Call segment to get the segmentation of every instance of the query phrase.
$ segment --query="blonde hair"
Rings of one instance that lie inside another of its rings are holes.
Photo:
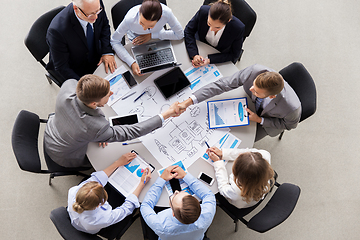
[[[103,187],[102,185],[95,181],[91,181],[86,183],[78,190],[75,201],[72,206],[74,211],[78,213],[81,213],[86,210],[93,210],[101,204],[102,205],[107,201],[108,197],[107,193]]]
[[[110,82],[98,76],[90,74],[87,74],[80,78],[76,88],[76,94],[79,99],[85,104],[89,104],[93,102],[98,102],[109,93],[110,89]]]
[[[241,195],[244,201],[248,203],[253,200],[258,201],[270,190],[270,185],[269,180],[274,183],[274,171],[269,163],[262,157],[261,153],[257,152],[247,152],[239,155],[235,161],[233,165],[232,170],[234,177],[234,181],[241,191]]]

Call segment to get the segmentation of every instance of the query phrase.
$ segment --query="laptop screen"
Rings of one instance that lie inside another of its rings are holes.
[[[154,80],[155,85],[159,88],[160,91],[166,99],[167,99],[182,90],[186,87],[190,85],[190,82],[179,67],[175,67],[175,68],[166,73],[158,78]]]

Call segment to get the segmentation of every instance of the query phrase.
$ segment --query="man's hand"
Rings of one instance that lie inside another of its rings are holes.
[[[147,42],[151,39],[151,33],[148,34],[142,35],[141,35],[135,38],[132,42],[134,45],[139,45],[143,44]]]
[[[117,161],[118,166],[122,166],[127,164],[131,162],[136,156],[136,153],[130,152],[128,153],[126,153],[121,156]]]
[[[160,177],[164,179],[166,181],[168,181],[172,179],[177,176],[177,172],[176,174],[173,170],[178,166],[170,166],[165,169],[164,170]]]
[[[176,166],[176,168],[172,170],[173,172],[177,173],[177,176],[174,178],[179,179],[183,179],[187,173],[179,166]]]
[[[103,55],[100,59],[99,63],[96,65],[98,66],[102,63],[104,63],[105,67],[105,72],[108,73],[108,69],[110,69],[110,72],[113,73],[117,67],[117,65],[115,59],[113,55]]]
[[[164,118],[164,120],[165,120],[170,117],[176,117],[182,114],[185,110],[185,108],[180,108],[179,104],[180,103],[176,101],[176,102],[173,103],[167,110],[162,113],[161,113]]]
[[[180,105],[178,105],[181,110],[184,109],[185,109],[189,106],[193,104],[193,100],[189,97],[189,98],[180,103],[178,104]]]
[[[131,66],[133,74],[134,74],[138,76],[142,76],[143,74],[142,75],[139,67],[139,66],[135,61]]]
[[[108,142],[99,142],[99,147],[103,146],[101,147],[105,148],[107,145],[108,147]]]
[[[252,112],[249,108],[246,108],[246,112],[247,111],[249,116],[249,120],[252,121],[259,123],[261,123],[262,120],[261,117],[259,117],[256,113]]]

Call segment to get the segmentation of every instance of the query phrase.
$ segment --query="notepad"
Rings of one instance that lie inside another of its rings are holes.
[[[209,101],[207,103],[208,117],[209,127],[210,129],[230,127],[249,125],[249,121],[248,114],[246,110],[248,105],[246,96],[241,98],[225,99],[221,100]]]

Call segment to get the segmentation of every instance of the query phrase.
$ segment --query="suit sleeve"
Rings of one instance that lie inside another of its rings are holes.
[[[238,34],[234,37],[233,35],[234,39],[231,44],[230,50],[227,52],[221,53],[223,52],[208,55],[209,60],[210,58],[210,63],[215,64],[229,61],[236,62],[240,55],[241,49],[242,49],[244,30],[245,32],[245,26],[243,25],[238,29],[236,29],[232,30],[232,35]],[[237,22],[233,23],[236,24],[236,23]]]
[[[157,115],[147,120],[139,123],[128,125],[124,125],[110,126],[108,122],[104,119],[106,122],[105,126],[99,130],[97,135],[93,141],[96,142],[120,142],[133,139],[147,134],[158,128],[162,126],[162,122],[161,117]]]
[[[198,26],[200,15],[200,10],[199,10],[188,23],[185,28],[184,33],[185,43],[186,49],[190,59],[192,59],[194,56],[199,54],[197,46],[196,41],[195,35],[198,30]]]
[[[55,70],[61,74],[64,79],[75,79],[79,80],[80,77],[70,68],[69,64],[70,54],[65,40],[61,34],[56,30],[53,28],[49,28],[47,34],[47,42],[49,46],[49,50],[53,61]]]
[[[102,56],[104,54],[113,53],[112,46],[111,48],[110,41],[110,35],[111,35],[109,22],[105,11],[105,6],[104,6],[102,1],[100,1],[103,11],[99,14],[102,14],[102,23],[100,36],[99,40],[101,44],[101,52]]]

